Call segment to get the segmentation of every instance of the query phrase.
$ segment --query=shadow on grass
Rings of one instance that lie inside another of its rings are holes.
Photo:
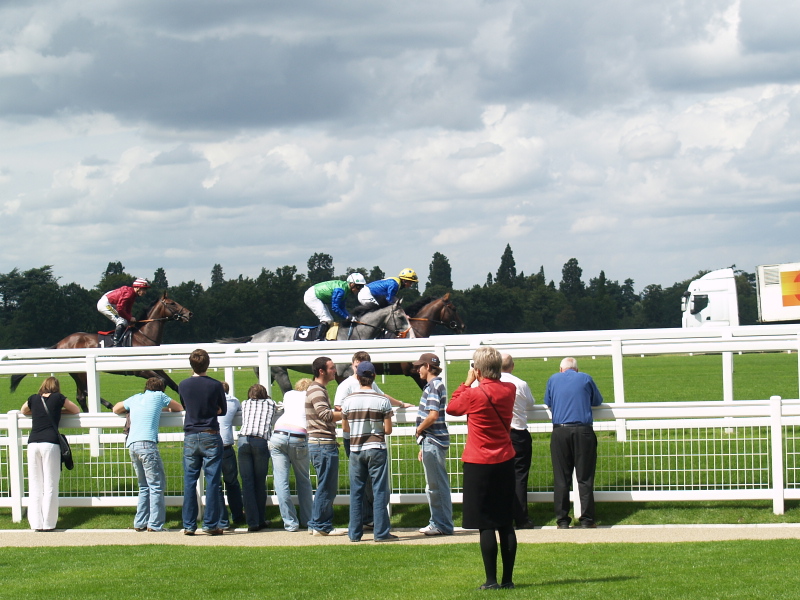
[[[639,577],[627,576],[616,576],[612,577],[590,578],[556,580],[550,581],[545,581],[532,585],[516,585],[516,588],[542,586],[547,586],[566,585],[592,583],[612,583],[640,579]]]

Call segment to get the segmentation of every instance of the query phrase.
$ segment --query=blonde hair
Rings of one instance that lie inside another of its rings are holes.
[[[493,347],[489,346],[485,346],[477,349],[473,356],[474,367],[481,372],[481,377],[492,379],[499,379],[501,374],[502,357],[499,351]]]
[[[313,380],[309,378],[302,378],[297,381],[294,387],[294,390],[299,391],[306,391],[309,386],[313,383]]]
[[[58,379],[53,376],[49,376],[42,383],[38,391],[39,396],[40,395],[48,393],[60,393],[60,384]]]

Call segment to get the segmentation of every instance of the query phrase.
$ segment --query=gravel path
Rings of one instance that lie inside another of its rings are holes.
[[[0,530],[0,545],[9,547],[125,545],[160,544],[194,546],[284,546],[350,544],[348,536],[328,537],[311,536],[306,532],[291,533],[280,530],[269,530],[255,533],[239,530],[216,537],[198,533],[194,536],[184,536],[179,529],[161,533],[139,533],[132,530],[103,530],[70,529],[44,533],[27,530]],[[516,531],[519,543],[663,543],[716,541],[750,539],[800,539],[800,524],[787,524],[732,525],[619,525],[587,530],[577,529],[559,530],[552,526]],[[453,536],[426,537],[414,529],[397,529],[393,532],[401,538],[391,544],[418,545],[465,543],[478,543],[478,531],[457,529]],[[371,534],[366,534],[361,544],[373,544]]]

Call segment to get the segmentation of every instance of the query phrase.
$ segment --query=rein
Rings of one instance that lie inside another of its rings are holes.
[[[374,330],[380,329],[382,326],[375,325],[361,321],[351,319],[351,325],[349,329],[348,336],[349,340],[352,333],[354,324],[367,326],[372,328]],[[410,326],[404,330],[394,329],[396,330],[391,330],[385,327],[383,327],[384,330],[394,334],[399,338],[406,338],[411,330]],[[393,324],[396,320],[395,311],[391,311]]]

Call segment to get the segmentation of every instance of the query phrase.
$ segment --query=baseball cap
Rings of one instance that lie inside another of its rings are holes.
[[[438,356],[432,353],[423,353],[418,361],[412,362],[413,365],[418,367],[424,364],[429,364],[436,367],[440,367],[440,360]]]
[[[375,367],[371,362],[367,361],[361,361],[356,368],[356,372],[358,376],[367,376],[375,374]]]

